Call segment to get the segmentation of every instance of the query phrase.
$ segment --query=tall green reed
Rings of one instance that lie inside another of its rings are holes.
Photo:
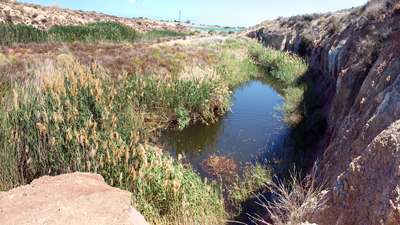
[[[42,43],[52,42],[61,43],[86,42],[106,41],[116,43],[121,43],[126,41],[131,42],[140,42],[153,41],[163,37],[172,36],[186,36],[187,34],[179,32],[169,31],[161,31],[157,30],[151,31],[141,34],[133,28],[120,22],[110,21],[102,21],[104,22],[91,23],[81,26],[54,26],[47,31],[24,25],[0,22],[0,44],[3,45],[9,46],[20,43],[31,43],[35,42]]]

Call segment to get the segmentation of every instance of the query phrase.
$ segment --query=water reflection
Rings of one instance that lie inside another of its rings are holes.
[[[180,131],[164,131],[160,139],[161,143],[164,144],[164,148],[174,155],[181,154],[185,156],[186,163],[190,163],[202,176],[211,176],[215,173],[222,173],[226,171],[232,171],[240,173],[240,169],[247,164],[255,161],[257,156],[267,157],[274,160],[275,149],[279,149],[283,138],[286,134],[286,130],[281,120],[277,116],[278,112],[274,108],[283,103],[277,91],[263,80],[252,80],[240,86],[236,87],[231,98],[233,105],[231,110],[218,118],[217,122],[209,125],[201,124],[191,126]]]

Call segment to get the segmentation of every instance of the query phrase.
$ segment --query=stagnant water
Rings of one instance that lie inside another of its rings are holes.
[[[242,174],[242,169],[247,165],[263,158],[270,160],[274,160],[277,149],[281,149],[284,137],[287,131],[276,108],[282,105],[283,101],[276,90],[275,90],[262,80],[252,80],[235,89],[231,99],[233,104],[230,111],[218,117],[218,121],[208,126],[204,124],[193,125],[180,131],[165,130],[159,139],[165,150],[169,151],[175,158],[179,153],[184,156],[183,163],[190,163],[196,171],[203,177],[211,177],[217,175],[226,176],[233,173]]]

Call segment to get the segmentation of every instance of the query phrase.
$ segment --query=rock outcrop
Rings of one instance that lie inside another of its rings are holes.
[[[19,187],[6,192],[0,192],[0,224],[61,224],[109,224],[144,225],[148,224],[141,215],[130,205],[131,199],[131,194],[127,191],[122,190],[108,186],[100,175],[84,173],[75,173],[71,174],[65,174],[54,177],[46,176],[35,180],[28,185]]]
[[[142,32],[153,30],[167,30],[183,32],[189,31],[185,28],[180,23],[179,22],[170,22],[147,19],[135,18],[123,18],[114,16],[106,15],[102,13],[80,11],[67,9],[62,9],[56,5],[47,7],[38,5],[17,2],[15,1],[0,1],[0,22],[9,22],[17,24],[27,25],[42,29],[49,29],[56,25],[84,25],[91,22],[112,21],[118,21],[134,28]]]
[[[314,15],[314,19],[304,30],[296,29],[296,24],[291,26],[283,25],[291,19],[281,19],[267,22],[248,31],[245,35],[257,39],[266,45],[282,50],[298,52],[301,39],[306,35],[312,35],[313,39],[309,62],[319,88],[317,94],[323,97],[328,118],[328,127],[323,139],[328,141],[320,147],[323,157],[319,164],[319,174],[328,178],[328,188],[330,197],[329,208],[315,213],[313,222],[320,224],[400,224],[400,85],[400,13],[393,8],[400,8],[399,1],[389,0],[374,0],[361,7],[332,14]]]

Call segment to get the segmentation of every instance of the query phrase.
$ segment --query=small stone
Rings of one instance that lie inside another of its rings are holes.
[[[376,102],[381,103],[384,97],[384,93],[382,91],[375,99]]]

